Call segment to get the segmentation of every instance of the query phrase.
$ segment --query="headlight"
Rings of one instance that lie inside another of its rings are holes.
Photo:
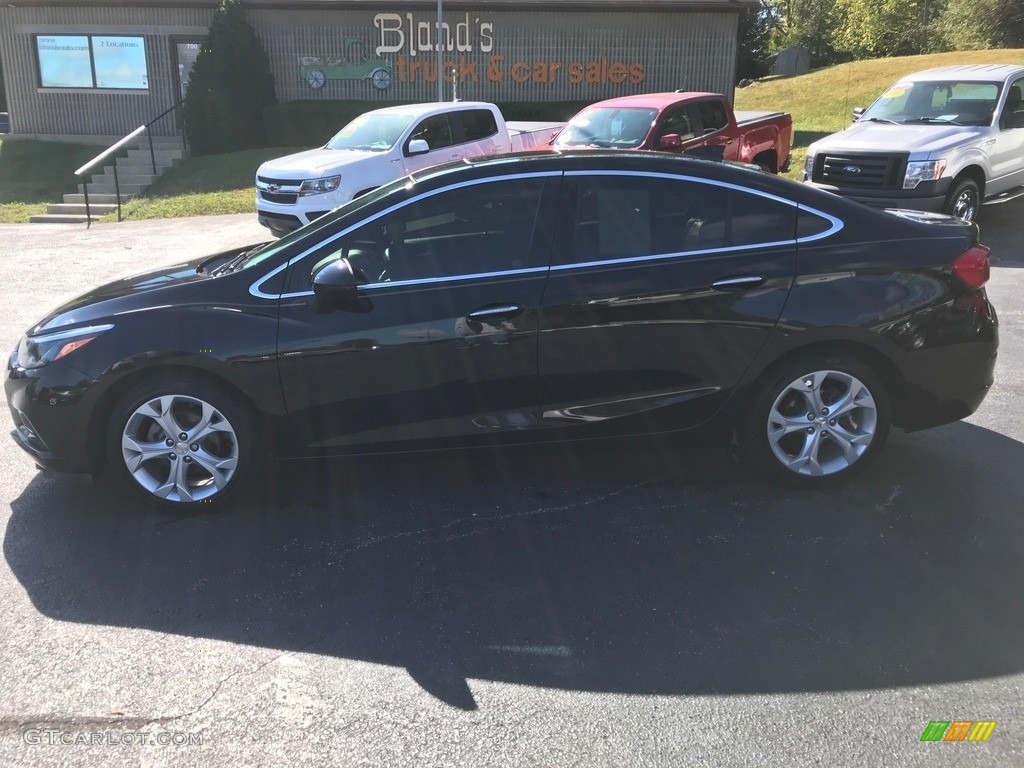
[[[914,189],[923,181],[931,181],[940,178],[946,166],[946,160],[934,160],[936,161],[913,162],[908,163],[907,169],[903,186],[904,189]]]
[[[815,157],[813,154],[809,153],[806,155],[803,174],[803,180],[806,181],[812,179]]]
[[[45,334],[40,336],[25,336],[21,339],[17,352],[17,364],[24,369],[37,368],[60,359],[81,348],[100,335],[114,327],[111,323],[107,325],[91,326],[65,331]]]
[[[299,189],[299,195],[304,196],[320,194],[331,192],[335,190],[339,187],[341,180],[341,176],[338,175],[319,179],[311,179],[303,181]]]

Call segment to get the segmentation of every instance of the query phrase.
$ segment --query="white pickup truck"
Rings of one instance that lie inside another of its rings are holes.
[[[1024,65],[974,65],[937,68],[909,75],[892,86],[867,109],[854,109],[855,124],[843,131],[826,137],[809,146],[803,178],[807,183],[875,207],[919,210],[945,213],[973,221],[980,205],[1006,202],[1024,195]]]
[[[496,105],[480,102],[439,102],[388,107],[364,113],[345,126],[323,147],[271,160],[261,165],[256,174],[258,220],[278,237],[300,227],[350,200],[407,174],[432,166],[461,159],[528,150],[546,144],[564,123],[506,123]]]

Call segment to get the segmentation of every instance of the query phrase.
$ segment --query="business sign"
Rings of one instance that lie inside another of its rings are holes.
[[[37,35],[36,42],[41,86],[45,88],[87,88],[144,90],[148,88],[148,76],[144,38],[135,36],[64,35]]]

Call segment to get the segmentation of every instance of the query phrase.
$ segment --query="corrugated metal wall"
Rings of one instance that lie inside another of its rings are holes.
[[[510,12],[485,10],[468,13],[462,10],[445,13],[444,19],[463,51],[453,50],[445,59],[460,62],[459,98],[493,101],[594,100],[611,96],[682,88],[733,93],[737,15],[680,10],[619,13],[587,11]],[[133,8],[0,8],[0,55],[3,61],[13,133],[123,135],[169,106],[176,100],[171,35],[203,35],[213,12],[205,9]],[[436,17],[429,11],[390,7],[381,12],[389,17],[362,10],[310,11],[253,10],[248,14],[269,52],[280,101],[299,99],[430,100],[436,98],[435,53],[431,50],[414,51],[418,36],[432,30]],[[39,88],[32,34],[143,34],[146,41],[150,88],[149,93],[52,90]],[[380,90],[362,75],[375,67],[389,70],[390,86]],[[322,88],[311,88],[306,77],[312,68],[327,75]],[[376,47],[401,43],[403,49],[375,54]],[[422,38],[420,47],[431,48],[434,41]],[[160,134],[174,131],[166,120]],[[451,86],[445,85],[445,97],[450,98]]]

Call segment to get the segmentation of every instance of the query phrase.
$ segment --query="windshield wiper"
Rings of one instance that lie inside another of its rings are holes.
[[[269,244],[265,243],[251,249],[244,251],[228,261],[209,274],[215,277],[233,271],[250,256],[257,253]]]
[[[938,117],[919,117],[915,118],[911,118],[904,121],[905,124],[916,123],[930,124],[933,123],[942,124],[961,125],[963,124],[950,118]]]
[[[901,124],[896,121],[887,118],[873,117],[863,117],[857,122],[877,122],[895,125]]]

